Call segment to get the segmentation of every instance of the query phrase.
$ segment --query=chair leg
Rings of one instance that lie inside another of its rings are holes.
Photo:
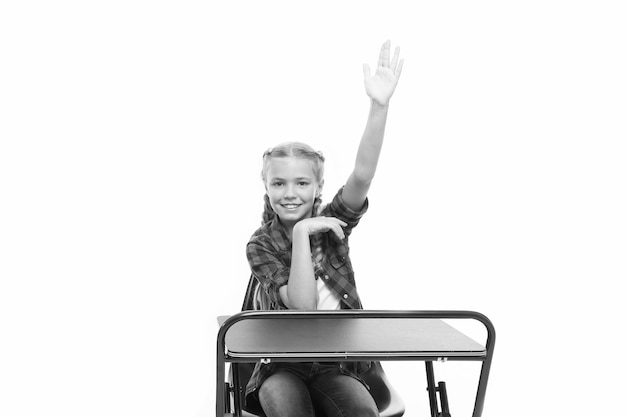
[[[431,417],[438,417],[438,407],[436,395],[436,390],[434,380],[434,374],[432,361],[425,361],[426,368],[427,384],[427,388],[429,399],[431,413]]]
[[[438,386],[435,386],[434,370],[432,361],[425,361],[427,381],[427,387],[431,412],[431,417],[451,417],[449,410],[449,406],[445,382],[439,382]],[[437,399],[437,391],[439,394],[439,402]],[[439,411],[439,403],[441,404],[441,411]]]
[[[225,382],[224,395],[225,413],[229,414],[232,412],[231,409],[231,398],[232,388],[228,382]]]
[[[437,389],[439,393],[439,397],[441,405],[441,417],[451,417],[449,410],[449,406],[448,401],[446,386],[445,382],[441,381],[438,383],[438,387]]]
[[[235,416],[241,417],[243,410],[243,400],[241,390],[241,381],[240,381],[238,368],[239,364],[233,362],[231,365],[232,391],[233,397],[233,412]]]

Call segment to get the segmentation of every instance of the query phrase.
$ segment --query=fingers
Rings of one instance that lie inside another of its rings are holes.
[[[400,47],[396,47],[394,53],[391,63],[390,69],[394,72],[396,72],[396,70],[398,63],[400,51]]]
[[[343,228],[348,224],[340,220],[334,218],[332,219],[337,221],[335,223],[331,230],[341,241],[345,238],[345,234],[343,230]]]
[[[318,217],[313,219],[321,219],[319,220],[329,223],[327,224],[337,225],[341,227],[343,227],[347,226],[347,223],[335,217]]]
[[[381,47],[378,64],[379,67],[389,67],[390,46],[390,42],[388,39]]]
[[[309,234],[314,234],[326,232],[331,232],[335,235],[341,240],[345,239],[345,234],[343,230],[343,227],[347,226],[347,223],[339,219],[332,217],[312,217],[301,221],[307,223],[307,227]]]
[[[347,226],[347,223],[343,221],[333,217],[324,218],[329,231],[333,233],[341,240],[345,239],[345,234],[343,230],[343,227]]]
[[[393,56],[390,63],[390,47],[392,41],[388,40],[383,43],[379,54],[378,67],[389,68],[392,72],[397,77],[401,74],[402,70],[403,63],[403,59],[400,59],[400,47],[395,47]],[[364,64],[364,75],[367,79],[371,75],[368,64]]]
[[[367,64],[363,64],[363,68],[364,78],[366,78],[366,79],[371,77],[371,73],[370,66]]]
[[[404,59],[400,59],[400,60],[395,71],[396,78],[397,78],[401,75]]]

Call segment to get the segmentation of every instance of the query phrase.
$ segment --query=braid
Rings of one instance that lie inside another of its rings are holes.
[[[311,239],[311,249],[313,257],[315,272],[316,276],[321,273],[321,266],[325,256],[324,249],[324,240],[326,234],[315,234]],[[312,212],[312,217],[317,217],[320,213],[321,200],[320,196],[316,196],[314,202]]]
[[[263,225],[269,222],[275,218],[276,214],[276,213],[271,206],[270,202],[269,197],[266,193],[264,199],[264,210],[262,216],[262,225]]]
[[[320,213],[320,208],[322,201],[320,196],[316,196],[318,197],[315,197],[313,206],[312,211],[312,217],[317,217]]]

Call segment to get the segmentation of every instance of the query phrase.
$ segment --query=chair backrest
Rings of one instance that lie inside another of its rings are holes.
[[[370,392],[378,407],[381,417],[399,417],[403,415],[405,410],[405,406],[400,396],[390,383],[384,371],[380,362],[372,362],[372,366],[366,371],[358,376],[370,387]],[[254,369],[254,364],[250,363],[233,363],[229,375],[235,395],[236,408],[240,410],[244,410],[244,403],[245,389]],[[265,298],[260,295],[261,285],[254,275],[251,274],[242,306],[242,311],[253,310],[265,310],[263,301]],[[262,416],[261,410],[253,410],[247,409],[246,417]]]
[[[255,365],[254,363],[231,363],[229,378],[233,387],[235,406],[242,414],[246,410],[246,416],[262,416],[262,410],[244,409],[245,403],[244,399],[245,395],[245,389],[252,375]],[[263,310],[268,309],[263,301],[265,298],[260,295],[261,287],[259,280],[253,275],[251,275],[248,283],[241,310],[243,311],[254,310]]]
[[[251,275],[248,283],[242,306],[241,311],[254,310],[259,310],[258,299],[259,298],[258,293],[260,286],[259,282],[254,275]]]

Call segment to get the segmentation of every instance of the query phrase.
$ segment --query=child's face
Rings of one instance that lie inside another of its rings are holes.
[[[311,217],[315,198],[321,192],[321,185],[317,181],[314,174],[312,161],[305,159],[293,157],[271,158],[268,165],[266,175],[266,188],[272,208],[278,215],[283,224],[290,228],[294,226],[297,222],[305,218]]]

